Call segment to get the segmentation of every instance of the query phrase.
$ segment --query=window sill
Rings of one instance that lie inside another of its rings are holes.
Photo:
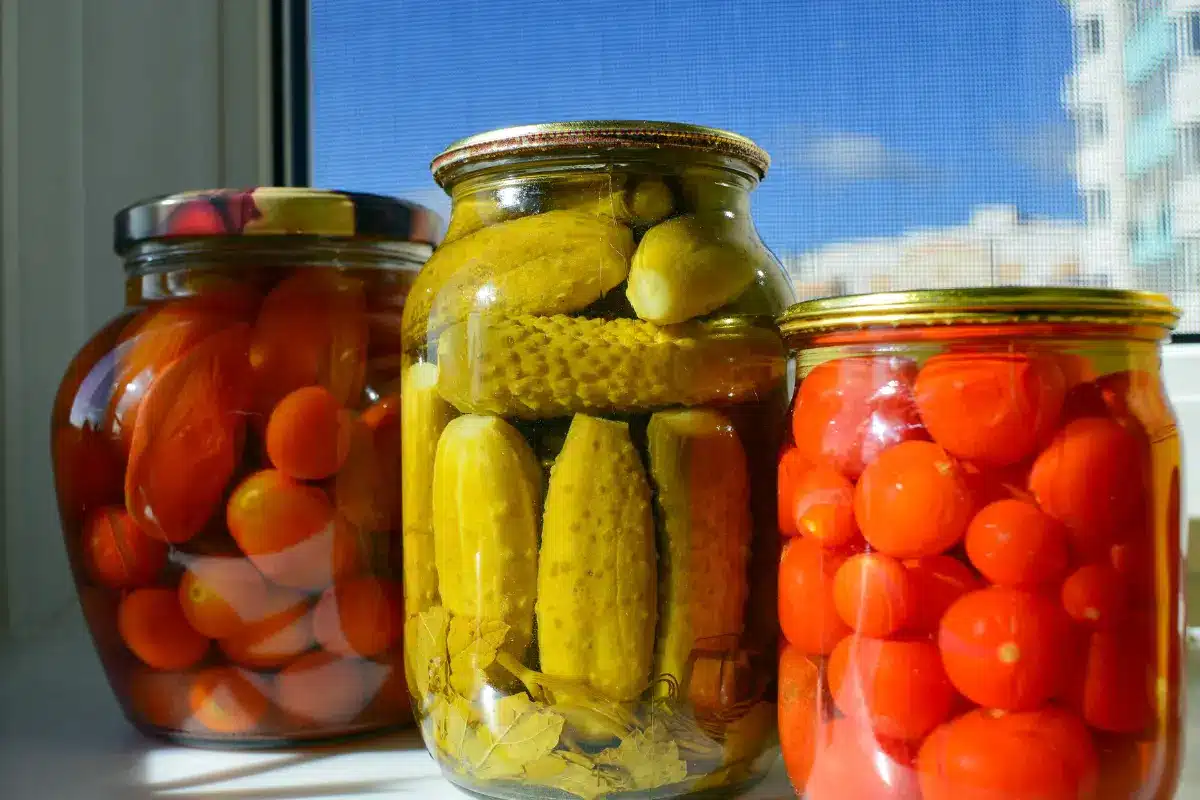
[[[142,737],[124,720],[107,685],[77,609],[37,639],[0,649],[0,796],[8,800],[92,800],[96,798],[226,798],[230,800],[284,800],[288,798],[387,798],[412,797],[427,800],[451,800],[467,797],[444,779],[414,730],[338,746],[250,752],[183,748]],[[779,761],[767,779],[744,797],[771,800],[794,797]]]

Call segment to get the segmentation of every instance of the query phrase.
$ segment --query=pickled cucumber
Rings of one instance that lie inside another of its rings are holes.
[[[508,423],[496,417],[462,416],[448,423],[438,443],[434,464],[432,508],[438,587],[444,607],[453,615],[478,624],[490,620],[509,626],[505,649],[520,657],[532,639],[537,569],[537,528],[541,510],[541,473],[534,454],[520,434]]]
[[[671,219],[650,229],[641,240],[631,262],[627,292],[630,302],[641,319],[665,325],[683,322],[721,307],[732,301],[753,282],[759,259],[755,242],[744,223],[689,215]]]
[[[634,248],[631,229],[605,216],[574,211],[560,210],[504,221],[442,245],[425,264],[408,298],[403,317],[403,332],[408,341],[421,341],[479,311],[512,315],[561,313],[582,309],[625,280]]]
[[[560,316],[485,317],[451,327],[438,339],[439,392],[460,411],[529,418],[552,417],[587,411],[645,410],[663,406],[753,401],[772,393],[785,375],[786,360],[781,340],[774,331],[749,326],[717,327],[696,323],[662,328],[644,321],[588,319]]]
[[[650,491],[627,424],[578,414],[574,417],[562,450],[552,468],[543,525],[537,592],[538,645],[542,670],[548,675],[580,680],[617,701],[631,700],[647,688],[652,664],[656,618],[656,558]]]
[[[748,590],[747,565],[752,526],[746,454],[735,430],[723,414],[707,409],[661,411],[651,417],[647,434],[651,478],[655,485],[660,529],[659,633],[657,639],[656,676],[672,676],[680,687],[689,687],[691,653],[724,638],[736,640],[742,631],[744,606]]]
[[[430,363],[415,363],[404,372],[401,384],[401,413],[402,535],[404,568],[405,610],[409,616],[423,612],[435,604],[437,593],[437,579],[433,533],[433,468],[439,439],[447,424],[457,415],[454,409],[440,397],[437,391],[437,366]]]
[[[608,175],[601,178],[574,182],[561,186],[551,184],[547,187],[550,194],[548,202],[552,207],[568,209],[603,215],[638,228],[650,226],[671,214],[674,209],[674,199],[672,191],[661,179],[648,178],[627,186],[624,177]]]

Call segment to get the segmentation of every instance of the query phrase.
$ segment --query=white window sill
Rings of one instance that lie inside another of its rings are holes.
[[[184,748],[146,738],[127,724],[109,690],[77,609],[72,608],[70,615],[35,640],[0,648],[0,798],[7,800],[79,800],[149,798],[252,800],[285,800],[297,798],[421,798],[425,800],[458,800],[467,796],[444,779],[414,730],[329,747],[247,752]],[[780,761],[765,781],[743,797],[759,800],[794,798]]]

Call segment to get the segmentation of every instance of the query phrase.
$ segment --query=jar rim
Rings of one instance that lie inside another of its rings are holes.
[[[296,187],[261,186],[247,189],[208,189],[162,195],[137,202],[117,212],[114,218],[114,251],[123,257],[138,245],[151,240],[309,235],[342,239],[374,239],[436,245],[443,227],[441,218],[433,211],[418,204],[383,195]]]
[[[996,325],[1035,323],[1158,327],[1170,332],[1180,317],[1180,310],[1163,294],[1145,291],[1071,287],[971,287],[848,295],[810,300],[794,304],[776,319],[784,336],[807,335],[870,329],[963,325]]]
[[[730,131],[687,123],[634,120],[579,120],[515,126],[484,132],[455,141],[434,158],[430,166],[435,182],[448,189],[465,167],[506,157],[550,155],[573,151],[661,150],[665,149],[697,151],[718,154],[741,162],[760,180],[766,176],[770,163],[770,155],[750,138]]]

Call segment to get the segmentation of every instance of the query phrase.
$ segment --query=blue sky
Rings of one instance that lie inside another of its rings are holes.
[[[501,0],[312,0],[313,182],[320,186],[397,194],[428,203],[441,202],[427,164],[450,140],[506,125],[576,118],[647,118],[688,121],[729,128],[753,137],[773,154],[773,170],[755,196],[755,214],[763,237],[780,255],[801,252],[832,242],[963,223],[978,204],[1011,203],[1027,216],[1080,218],[1081,208],[1069,170],[1073,137],[1058,95],[1072,58],[1069,12],[1059,0]]]

